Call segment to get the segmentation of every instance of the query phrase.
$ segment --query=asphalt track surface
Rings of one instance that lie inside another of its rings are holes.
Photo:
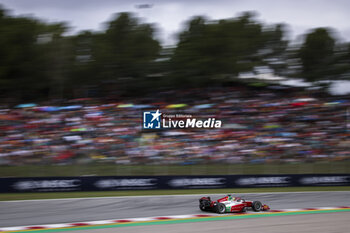
[[[175,215],[196,214],[204,213],[198,209],[198,200],[202,195],[175,195],[173,196],[160,196],[126,197],[89,198],[75,199],[38,200],[28,201],[8,201],[0,202],[0,227],[5,227],[31,225],[62,223],[128,218]],[[266,204],[270,205],[271,209],[283,209],[304,208],[325,207],[350,206],[350,192],[346,191],[335,192],[275,193],[266,193],[240,194],[236,195],[251,200],[259,200]],[[223,194],[210,195],[213,199],[222,198]],[[346,214],[349,221],[349,214]]]

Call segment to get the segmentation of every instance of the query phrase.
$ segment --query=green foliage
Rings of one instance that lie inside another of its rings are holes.
[[[285,76],[288,72],[288,59],[287,55],[288,42],[285,38],[286,26],[281,24],[266,25],[258,21],[253,12],[246,12],[237,17],[213,21],[201,16],[194,17],[188,21],[184,30],[179,34],[178,43],[175,48],[163,48],[155,38],[156,29],[154,25],[143,23],[131,13],[117,13],[112,20],[106,23],[106,30],[101,32],[83,31],[75,35],[67,36],[68,26],[62,23],[46,23],[32,18],[10,16],[8,12],[0,7],[0,99],[11,99],[15,102],[32,101],[39,99],[59,99],[88,96],[87,90],[94,88],[105,95],[123,91],[140,94],[149,87],[196,87],[220,84],[241,73],[253,71],[255,66],[268,66],[278,75]],[[316,81],[321,79],[350,78],[350,47],[349,43],[337,44],[329,29],[317,28],[307,35],[300,49],[289,49],[288,54],[292,54],[293,62],[302,67],[302,76],[309,81]]]
[[[147,75],[150,74],[150,68],[159,54],[161,48],[159,42],[153,38],[155,30],[152,25],[146,24],[139,24],[138,19],[129,13],[120,13],[111,21],[107,23],[107,30],[103,33],[93,33],[88,31],[82,32],[71,38],[73,53],[73,63],[71,76],[70,80],[72,85],[75,89],[90,85],[96,85],[100,86],[106,84],[110,87],[114,86],[118,87],[123,86],[123,90],[131,88],[136,84],[142,82]],[[130,79],[135,79],[135,82],[130,82]]]
[[[105,40],[107,49],[105,55],[106,60],[109,64],[108,68],[113,75],[111,79],[118,77],[132,77],[136,78],[143,77],[147,74],[148,65],[156,58],[160,50],[159,42],[153,39],[154,30],[151,25],[145,24],[139,24],[137,19],[128,13],[119,13],[115,19],[108,23],[108,28],[105,35]]]
[[[55,24],[47,25],[30,18],[8,16],[6,11],[0,9],[0,35],[0,90],[4,97],[11,98],[15,101],[19,101],[23,100],[30,101],[39,98],[48,97],[50,85],[54,85],[53,80],[55,78],[61,82],[61,77],[55,76],[55,72],[62,72],[62,66],[57,66],[60,50],[57,51],[59,41],[66,29],[63,24]]]
[[[342,43],[344,44],[339,44],[335,49],[336,51],[332,62],[332,66],[330,66],[329,72],[332,78],[340,79],[344,80],[345,79],[350,80],[350,43]]]
[[[317,28],[310,33],[306,35],[306,38],[300,50],[300,58],[302,63],[303,69],[303,74],[305,78],[309,81],[314,81],[327,78],[329,74],[329,67],[332,62],[334,57],[334,53],[335,39],[331,35],[329,29],[323,28]]]
[[[227,77],[236,76],[241,72],[251,71],[256,65],[263,64],[263,59],[266,58],[279,55],[284,52],[286,46],[286,42],[282,41],[283,35],[282,26],[278,26],[272,30],[265,30],[263,24],[255,20],[253,13],[248,12],[239,17],[230,19],[215,21],[209,21],[201,16],[192,18],[187,24],[187,29],[180,34],[178,45],[172,58],[173,71],[180,80],[191,83],[197,76],[203,80],[199,82],[207,82],[214,78],[217,83],[216,77],[226,75]],[[269,52],[262,52],[268,50]]]
[[[73,97],[76,92],[92,85],[99,85],[110,82],[117,83],[124,78],[140,79],[136,82],[124,83],[124,88],[134,84],[145,78],[151,72],[150,68],[159,54],[161,48],[159,42],[153,38],[154,30],[152,25],[139,23],[137,18],[128,13],[117,14],[115,19],[108,23],[108,29],[102,33],[93,33],[89,31],[82,32],[75,36],[63,36],[67,29],[66,25],[60,23],[48,24],[30,18],[14,17],[9,16],[5,10],[0,9],[0,88],[3,98],[12,98],[14,102],[31,101],[37,99],[61,99],[65,97]],[[83,95],[81,91],[78,95]]]

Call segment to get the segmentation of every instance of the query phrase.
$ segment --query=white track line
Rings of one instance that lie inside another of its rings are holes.
[[[56,224],[52,224],[34,225],[24,226],[4,227],[0,228],[0,232],[15,231],[33,230],[61,228],[73,227],[98,225],[109,224],[121,223],[134,222],[140,222],[160,220],[183,219],[205,217],[219,216],[221,215],[210,213],[205,213],[201,214],[184,215],[162,216],[148,217],[138,218],[118,219],[106,220],[92,221],[82,222],[64,223]],[[308,208],[302,208],[300,209],[293,209],[275,210],[270,211],[272,212],[288,212],[301,211],[308,210]],[[344,208],[350,208],[350,207],[341,206],[343,207],[326,207],[312,208],[309,210],[326,210]],[[255,213],[254,211],[250,213]]]

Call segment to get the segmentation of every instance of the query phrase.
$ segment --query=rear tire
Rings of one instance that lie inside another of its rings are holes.
[[[254,201],[252,204],[252,209],[256,212],[257,212],[261,211],[262,207],[262,203],[259,201]]]
[[[219,214],[221,214],[225,213],[226,209],[226,206],[222,203],[218,203],[216,208],[218,208],[216,210],[218,211],[215,211]]]

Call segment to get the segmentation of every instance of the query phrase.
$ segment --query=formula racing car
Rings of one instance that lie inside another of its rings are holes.
[[[199,208],[203,211],[213,211],[220,214],[226,213],[237,212],[244,212],[248,210],[252,210],[257,212],[262,211],[267,211],[271,208],[267,205],[263,204],[259,201],[251,201],[243,199],[239,197],[233,197],[230,195],[224,196],[226,197],[221,198],[216,201],[212,201],[210,197],[203,197],[199,199]]]

